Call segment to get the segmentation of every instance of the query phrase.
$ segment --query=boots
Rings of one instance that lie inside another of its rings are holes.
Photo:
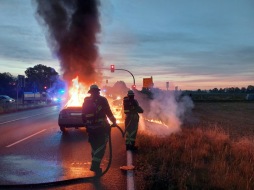
[[[133,151],[137,151],[138,149],[138,147],[133,145],[132,144],[131,150]]]
[[[133,145],[127,144],[126,145],[126,150],[131,150],[131,146]]]
[[[97,176],[100,176],[102,174],[102,170],[99,165],[100,164],[93,164],[92,162],[92,165],[90,169],[91,171],[95,172],[96,177]]]

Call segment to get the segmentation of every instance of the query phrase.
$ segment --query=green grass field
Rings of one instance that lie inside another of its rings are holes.
[[[136,171],[135,169],[136,189],[231,189],[254,189],[254,143],[253,139],[254,135],[254,102],[196,102],[191,117],[183,124],[181,132],[163,138],[154,136],[148,136],[147,134],[139,132],[137,140],[139,151],[134,156]]]

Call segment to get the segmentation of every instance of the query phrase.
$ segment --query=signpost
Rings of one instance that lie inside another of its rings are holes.
[[[16,85],[17,89],[16,87],[17,93],[16,108],[17,109],[18,109],[19,95],[19,90],[25,87],[25,76],[23,75],[18,75],[17,87]]]
[[[152,76],[149,78],[143,78],[143,88],[150,89],[153,87],[153,80]]]

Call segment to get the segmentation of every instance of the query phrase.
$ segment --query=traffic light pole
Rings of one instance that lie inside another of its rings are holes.
[[[129,71],[125,69],[113,69],[116,70],[122,70],[128,72],[132,75],[133,79],[133,85],[135,85],[135,79],[133,74]]]

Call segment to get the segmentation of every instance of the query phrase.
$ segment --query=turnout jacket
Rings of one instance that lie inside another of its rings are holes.
[[[135,99],[130,98],[127,96],[125,97],[124,97],[123,101],[124,109],[124,113],[126,114],[130,114],[143,113],[143,110],[139,105],[138,101]]]
[[[91,126],[100,125],[104,126],[106,125],[104,124],[109,125],[107,118],[108,117],[111,121],[111,122],[115,123],[116,121],[115,117],[114,117],[109,105],[109,104],[106,98],[102,96],[98,95],[94,96],[86,97],[84,100],[84,102],[82,108],[82,117],[83,121],[87,127]]]

